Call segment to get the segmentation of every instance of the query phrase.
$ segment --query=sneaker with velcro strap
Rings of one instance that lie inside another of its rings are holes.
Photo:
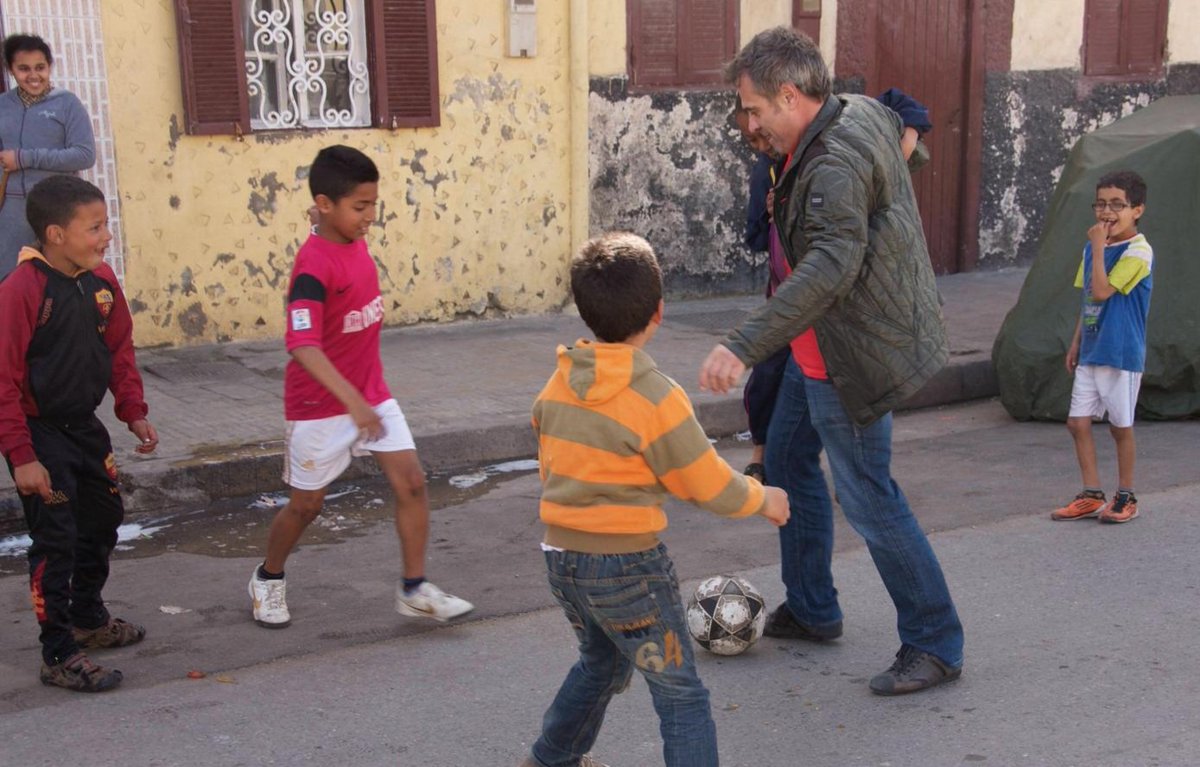
[[[142,641],[147,633],[143,626],[129,622],[119,618],[110,618],[105,624],[93,629],[73,628],[73,636],[79,647],[86,649],[101,649],[121,647],[131,645]]]
[[[43,664],[40,673],[40,679],[43,684],[81,692],[101,692],[115,688],[121,683],[123,676],[119,670],[105,668],[95,664],[82,652],[77,652],[58,664]]]

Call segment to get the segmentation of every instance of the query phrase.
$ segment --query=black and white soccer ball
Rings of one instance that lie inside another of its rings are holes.
[[[708,578],[700,583],[687,605],[686,614],[689,633],[700,646],[717,655],[737,655],[749,649],[762,635],[767,615],[765,603],[760,593],[744,578],[728,575],[719,575]]]

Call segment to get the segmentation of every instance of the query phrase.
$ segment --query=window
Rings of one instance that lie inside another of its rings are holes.
[[[248,0],[248,12],[245,18],[245,54],[251,127],[256,130],[303,127],[321,128],[367,126],[370,122],[365,17],[361,0]]]
[[[793,0],[793,8],[792,19],[793,27],[809,36],[814,42],[820,44],[821,0]]]
[[[631,87],[645,89],[713,85],[723,82],[722,66],[736,54],[738,37],[738,0],[627,0],[629,77]]]
[[[439,123],[434,0],[175,0],[184,99],[185,129],[190,134],[240,134],[254,130],[371,126],[390,128],[435,126]]]
[[[1158,74],[1162,67],[1167,25],[1168,0],[1087,0],[1084,36],[1084,74],[1091,76],[1129,77]]]

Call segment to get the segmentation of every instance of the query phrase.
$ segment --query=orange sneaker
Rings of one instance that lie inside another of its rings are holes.
[[[1099,518],[1102,523],[1124,523],[1130,521],[1138,516],[1137,498],[1131,493],[1118,492],[1112,501],[1100,514]]]
[[[1052,512],[1050,516],[1052,520],[1063,521],[1097,517],[1105,505],[1106,500],[1103,494],[1096,496],[1090,495],[1086,492],[1080,492],[1071,503]]]

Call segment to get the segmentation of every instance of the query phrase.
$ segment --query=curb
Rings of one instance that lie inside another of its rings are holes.
[[[279,440],[244,446],[224,455],[204,455],[168,464],[136,464],[120,473],[127,516],[161,513],[164,509],[186,505],[203,506],[218,499],[286,491],[282,478],[283,442]],[[536,455],[537,447],[527,418],[482,429],[463,428],[428,434],[414,433],[424,467],[430,474],[445,474],[470,467],[526,458]],[[960,359],[946,366],[899,410],[934,407],[996,396],[1000,392],[991,359]],[[714,399],[706,398],[694,403],[697,416],[710,438],[724,438],[747,430],[741,395]],[[10,530],[23,525],[23,513],[15,490],[0,496],[0,530]],[[369,457],[355,458],[340,480],[379,476],[376,464]]]

